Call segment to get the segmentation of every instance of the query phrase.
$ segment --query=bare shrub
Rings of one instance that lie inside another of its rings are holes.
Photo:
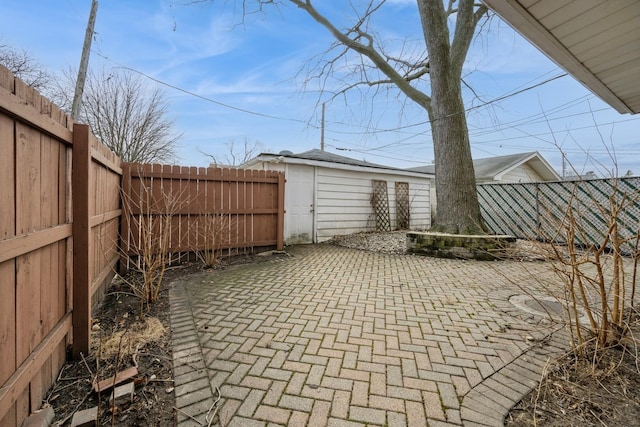
[[[636,224],[635,232],[629,232],[630,228],[625,226],[625,211],[634,208],[638,201],[639,192],[625,192],[620,188],[618,179],[612,178],[610,191],[604,202],[580,182],[576,183],[561,217],[552,214],[548,208],[546,217],[557,231],[545,239],[552,243],[547,246],[546,258],[550,260],[549,264],[565,286],[572,322],[571,329],[575,336],[578,350],[593,338],[599,348],[619,344],[628,330],[629,317],[633,311],[639,255],[638,246],[640,234]],[[588,225],[589,216],[597,217],[600,225],[596,227]],[[587,325],[577,321],[583,313],[589,321]],[[578,198],[578,187],[585,195]]]
[[[128,236],[123,236],[124,243],[122,250],[130,262],[129,266],[139,273],[139,277],[125,280],[135,294],[140,297],[143,305],[151,303],[157,300],[166,269],[172,260],[171,245],[172,229],[181,207],[189,201],[185,200],[184,192],[177,193],[163,187],[161,182],[154,186],[152,180],[148,185],[140,178],[140,185],[129,195],[123,193],[123,215],[126,215],[130,223]]]
[[[204,265],[205,268],[215,267],[219,263],[222,252],[222,246],[230,241],[230,236],[236,228],[236,222],[229,215],[208,213],[199,217],[197,226],[198,228],[198,238],[202,243],[202,249],[195,251],[198,257]]]

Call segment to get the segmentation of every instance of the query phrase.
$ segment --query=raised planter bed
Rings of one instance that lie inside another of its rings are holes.
[[[447,258],[469,259],[482,260],[493,260],[500,259],[509,244],[516,241],[515,237],[507,235],[469,235],[451,234],[431,232],[407,232],[407,252],[436,257]]]

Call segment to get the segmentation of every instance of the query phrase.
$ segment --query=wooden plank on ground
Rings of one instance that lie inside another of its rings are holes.
[[[94,383],[94,391],[101,392],[109,389],[125,381],[138,375],[138,371],[136,367],[130,367],[126,369],[117,373],[116,375],[103,380],[96,383]]]

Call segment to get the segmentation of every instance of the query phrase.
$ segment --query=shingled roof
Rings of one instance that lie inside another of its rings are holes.
[[[423,174],[424,172],[388,166],[370,162],[363,160],[359,160],[324,151],[317,149],[313,149],[305,152],[295,154],[289,151],[282,151],[278,154],[272,153],[262,153],[240,166],[244,168],[250,167],[257,162],[267,160],[276,163],[289,158],[291,163],[296,163],[315,164],[316,166],[333,167],[344,164],[343,168],[372,168],[379,169],[395,173],[406,174],[409,172]]]
[[[521,153],[473,160],[476,181],[480,182],[494,180],[501,175],[508,172],[513,169],[522,164],[532,161],[532,166],[537,166],[537,173],[547,180],[559,180],[560,178],[555,171],[551,168],[543,157],[537,152]],[[435,165],[425,165],[425,166],[410,168],[407,170],[426,173],[435,173]]]
[[[310,160],[329,162],[345,164],[356,166],[374,167],[381,168],[390,168],[390,167],[365,161],[363,159],[362,161],[324,151],[317,149],[313,149],[308,151],[296,154],[283,152],[279,153],[284,157],[286,157]]]

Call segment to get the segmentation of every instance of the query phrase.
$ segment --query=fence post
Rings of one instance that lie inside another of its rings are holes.
[[[120,196],[122,211],[122,215],[120,225],[120,236],[118,249],[120,253],[119,272],[120,275],[125,275],[129,267],[128,259],[130,244],[131,205],[131,197],[132,163],[122,163],[122,169],[123,173],[121,181]]]
[[[73,358],[77,359],[83,354],[88,355],[90,344],[90,327],[91,307],[89,259],[90,249],[89,192],[91,153],[89,141],[90,129],[88,125],[74,124],[73,129],[72,167],[73,239],[73,310],[72,314],[73,334]]]
[[[278,214],[277,223],[277,250],[283,250],[284,246],[284,231],[285,199],[284,195],[285,187],[285,177],[283,172],[278,172]]]

